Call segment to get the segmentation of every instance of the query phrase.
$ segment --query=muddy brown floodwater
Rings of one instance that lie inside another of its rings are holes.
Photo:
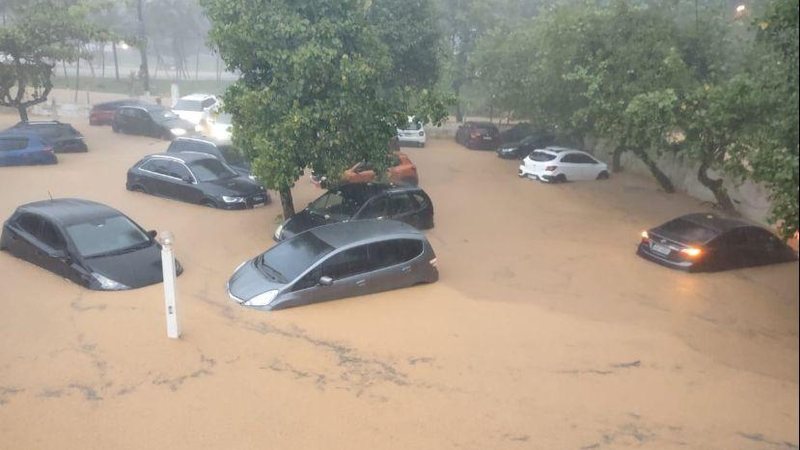
[[[77,196],[103,202],[122,210],[145,227],[175,233],[177,255],[187,270],[178,280],[183,339],[166,339],[162,285],[124,292],[91,292],[1,252],[0,256],[0,448],[7,449],[530,449],[798,449],[798,263],[713,274],[686,275],[641,260],[633,254],[641,230],[679,214],[704,209],[686,195],[661,193],[649,179],[622,174],[605,181],[550,186],[516,178],[516,162],[499,160],[490,152],[469,151],[450,141],[434,140],[425,149],[405,149],[419,168],[422,185],[434,200],[436,227],[427,233],[438,255],[442,278],[435,284],[270,313],[242,309],[227,299],[223,285],[236,266],[270,246],[279,204],[248,211],[219,211],[125,191],[125,171],[144,154],[165,150],[167,142],[112,133],[109,127],[90,127],[82,120],[72,122],[85,133],[90,153],[61,156],[56,166],[0,168],[0,220],[5,220],[18,204],[53,197]],[[296,205],[304,205],[320,193],[303,178],[294,190]],[[0,127],[17,119],[4,114]]]

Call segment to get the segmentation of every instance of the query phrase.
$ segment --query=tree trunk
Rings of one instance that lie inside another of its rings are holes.
[[[101,46],[101,78],[105,78],[105,47],[106,43],[104,41]]]
[[[117,50],[116,43],[114,40],[112,43],[112,49],[114,62],[115,70],[115,80],[119,82],[119,67],[118,63]]]
[[[700,165],[697,175],[698,181],[711,191],[714,195],[718,207],[724,211],[732,214],[736,209],[723,184],[723,179],[712,179],[709,177],[707,172],[711,164],[704,160]]]
[[[68,76],[65,62],[66,61],[62,60],[62,66],[65,80],[68,80]]]
[[[199,61],[201,49],[201,48],[198,44],[196,56],[195,75],[195,80],[199,79],[198,74],[199,76]]]
[[[149,77],[149,71],[147,57],[147,38],[145,32],[145,27],[143,15],[143,6],[142,4],[143,0],[138,0],[137,6],[138,29],[140,40],[140,57],[141,61],[140,68],[140,76],[143,80],[143,86],[145,94],[149,95],[150,88]]]
[[[80,57],[77,58],[76,71],[76,79],[75,88],[74,99],[74,103],[77,103],[78,91],[79,91],[80,83]]]
[[[623,146],[619,146],[614,149],[612,156],[612,171],[616,173],[622,172],[623,168],[621,164],[621,157],[625,150]]]
[[[456,121],[459,123],[463,122],[464,118],[463,112],[461,108],[460,93],[460,83],[454,83],[453,87],[455,99],[456,105],[455,103],[456,109],[455,113],[456,115]]]
[[[27,112],[27,106],[23,105],[18,105],[18,107],[17,107],[20,119],[20,121],[25,122],[29,120]]]
[[[668,193],[675,193],[675,188],[671,181],[656,164],[650,157],[645,150],[636,148],[632,150],[648,168],[653,176],[657,180],[664,191]]]
[[[290,189],[286,189],[284,190],[280,190],[279,192],[283,213],[284,219],[288,219],[294,216],[295,213],[292,194]]]

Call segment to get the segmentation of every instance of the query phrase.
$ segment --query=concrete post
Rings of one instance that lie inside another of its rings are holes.
[[[167,333],[168,338],[176,339],[180,337],[180,329],[177,312],[176,271],[175,260],[172,246],[174,239],[173,234],[167,231],[161,234],[162,253],[161,251],[165,302]]]

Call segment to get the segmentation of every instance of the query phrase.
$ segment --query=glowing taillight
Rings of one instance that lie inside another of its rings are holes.
[[[688,248],[681,249],[680,252],[685,255],[691,258],[695,258],[701,255],[702,254],[702,250],[698,248],[692,247],[686,247]]]
[[[557,166],[547,166],[545,169],[545,171],[550,172],[552,172],[556,170],[557,168]]]
[[[649,235],[647,231],[642,231],[641,234],[641,238],[644,240],[649,240]]]

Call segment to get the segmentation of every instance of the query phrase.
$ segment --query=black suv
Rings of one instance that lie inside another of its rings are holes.
[[[434,226],[432,200],[421,188],[417,187],[370,183],[355,183],[341,186],[335,189],[330,190],[312,202],[304,209],[278,227],[274,235],[274,240],[279,241],[312,228],[331,223],[367,219],[392,219],[407,223],[419,229],[428,229]]]
[[[487,122],[466,122],[460,125],[456,133],[456,141],[470,149],[488,149],[492,150],[496,149],[501,142],[501,137],[498,129],[494,124]]]
[[[228,143],[221,143],[211,139],[203,137],[193,137],[189,138],[178,138],[172,141],[167,149],[167,153],[198,152],[213,155],[233,168],[238,174],[251,177],[251,167],[250,163],[239,149]]]
[[[240,175],[227,165],[212,155],[193,152],[148,155],[128,170],[126,186],[128,190],[141,192],[222,209],[244,209],[265,205],[271,201],[269,194],[261,185],[247,177]]]
[[[53,151],[57,153],[74,152],[87,152],[88,148],[84,140],[84,136],[70,124],[57,121],[22,121],[5,131],[12,131],[29,133],[37,135],[46,143],[53,147]]]
[[[158,105],[128,105],[117,108],[112,119],[112,131],[130,134],[141,135],[170,140],[182,136],[191,135],[196,133],[195,125],[178,117],[174,112]]]

